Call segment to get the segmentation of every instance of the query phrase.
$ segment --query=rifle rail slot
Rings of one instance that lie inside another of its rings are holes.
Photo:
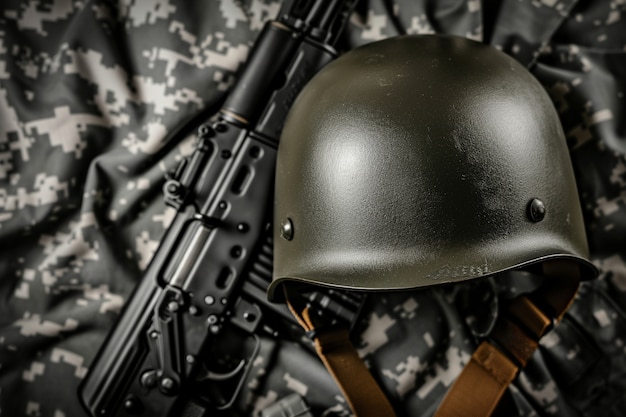
[[[248,185],[251,181],[252,177],[252,171],[250,167],[243,165],[240,169],[235,178],[231,187],[231,190],[234,194],[239,195],[243,194]]]
[[[236,274],[234,270],[227,266],[222,268],[216,280],[216,287],[222,290],[229,288],[234,281]]]

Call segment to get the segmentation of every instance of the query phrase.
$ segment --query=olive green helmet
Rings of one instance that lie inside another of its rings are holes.
[[[581,264],[584,278],[594,277],[595,269],[586,259],[588,252],[584,227],[573,171],[560,122],[549,97],[529,72],[509,56],[489,46],[463,38],[435,35],[393,37],[352,50],[325,67],[303,90],[288,115],[278,151],[275,206],[274,277],[267,296],[276,300],[277,286],[287,280],[357,290],[409,289],[442,283],[459,282],[555,258],[571,259]]]

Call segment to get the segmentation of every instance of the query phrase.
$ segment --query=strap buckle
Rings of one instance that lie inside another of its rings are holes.
[[[320,326],[322,327],[317,327],[312,329],[305,332],[305,337],[313,341],[318,338],[322,335],[327,333],[333,330],[338,328],[340,326]]]
[[[553,327],[554,323],[543,311],[526,296],[522,296],[515,299],[508,308],[508,314],[498,319],[490,337],[490,341],[521,369],[525,366],[539,345],[539,341],[543,335]]]

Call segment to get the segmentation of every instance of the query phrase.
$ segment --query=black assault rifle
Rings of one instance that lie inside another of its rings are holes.
[[[265,291],[271,279],[272,263],[271,221],[276,150],[287,111],[305,83],[321,68],[337,56],[333,46],[344,28],[355,0],[287,0],[276,19],[268,23],[260,34],[247,63],[218,117],[198,127],[196,149],[164,184],[165,202],[178,210],[175,218],[166,232],[152,261],[94,362],[80,388],[80,400],[92,416],[159,416],[190,415],[187,406],[192,401],[197,415],[212,415],[231,406],[241,389],[259,348],[259,333],[274,335],[294,332],[297,326],[287,309],[267,302]],[[317,290],[308,294],[311,303],[318,306],[318,311],[334,320],[354,323],[362,302],[361,296],[329,290]]]

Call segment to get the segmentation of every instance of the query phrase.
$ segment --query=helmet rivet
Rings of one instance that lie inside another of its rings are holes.
[[[546,213],[546,209],[544,203],[540,200],[534,197],[529,203],[527,209],[527,215],[529,219],[534,222],[541,222],[544,218]]]
[[[292,220],[289,218],[287,218],[281,222],[280,229],[280,234],[282,238],[289,241],[293,239],[293,236],[294,232]]]

